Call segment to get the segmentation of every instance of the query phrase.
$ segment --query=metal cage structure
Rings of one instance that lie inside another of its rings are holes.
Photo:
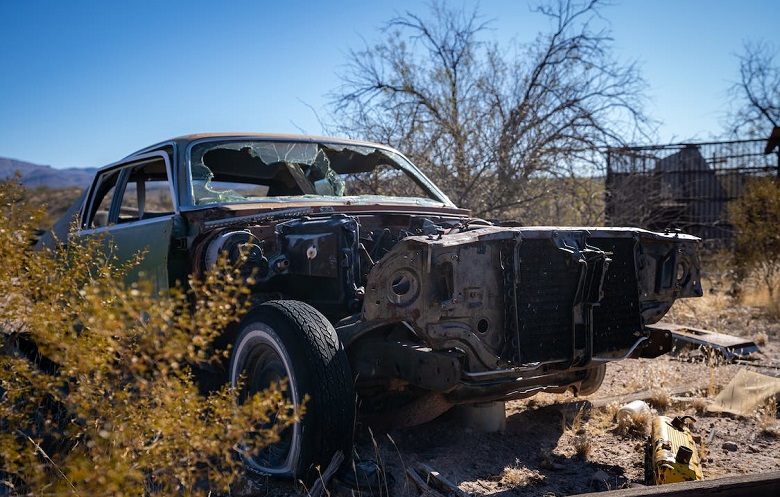
[[[605,190],[606,224],[612,226],[636,226],[655,231],[679,230],[702,238],[707,245],[729,246],[735,232],[728,220],[727,203],[738,198],[747,182],[753,177],[780,176],[780,149],[776,151],[766,140],[742,140],[741,141],[686,143],[656,146],[613,148],[607,151],[607,170]]]

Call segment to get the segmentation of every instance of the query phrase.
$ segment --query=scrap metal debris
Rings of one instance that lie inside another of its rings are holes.
[[[671,332],[673,341],[673,350],[679,351],[688,348],[696,348],[710,350],[720,355],[728,362],[733,362],[760,351],[759,347],[753,342],[742,337],[738,337],[722,333],[679,325],[671,323],[657,323],[648,328],[656,330],[665,330]]]
[[[666,416],[657,416],[653,421],[651,441],[651,451],[653,480],[655,484],[676,483],[686,481],[701,480],[703,476],[697,447],[691,432],[686,423],[686,419],[694,420],[689,416],[670,418]]]

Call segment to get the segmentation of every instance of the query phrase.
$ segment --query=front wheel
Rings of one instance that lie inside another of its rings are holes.
[[[351,372],[346,354],[331,323],[314,308],[302,302],[288,300],[266,302],[249,312],[240,323],[237,337],[230,361],[229,377],[231,386],[236,387],[243,378],[242,398],[287,378],[287,397],[297,407],[301,405],[305,396],[309,396],[305,413],[301,421],[283,431],[279,441],[263,449],[257,455],[244,457],[247,468],[260,474],[300,478],[309,483],[316,475],[317,467],[324,471],[339,450],[345,457],[351,454],[355,412],[355,397]]]
[[[595,393],[601,386],[605,377],[606,369],[606,364],[600,364],[586,370],[585,378],[583,379],[577,392],[577,396],[586,396]]]

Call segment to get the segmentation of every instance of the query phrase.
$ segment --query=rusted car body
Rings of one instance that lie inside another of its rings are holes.
[[[273,454],[248,460],[250,468],[270,474],[300,474],[313,465],[326,465],[337,450],[348,450],[342,439],[351,437],[355,396],[361,417],[407,425],[423,422],[458,404],[527,397],[541,391],[590,393],[599,388],[607,361],[663,354],[671,346],[669,333],[651,332],[645,326],[657,322],[677,298],[701,295],[696,238],[678,233],[655,233],[633,228],[561,227],[518,227],[477,219],[455,205],[411,163],[394,149],[375,144],[320,137],[249,135],[190,135],[153,145],[101,170],[76,208],[81,235],[108,233],[121,257],[149,248],[141,269],[160,291],[210,267],[222,253],[237,261],[244,254],[256,308],[221,340],[234,346],[229,365],[201,372],[206,383],[234,382],[243,372],[257,390],[275,379],[287,377],[296,403],[307,393],[313,398],[303,423],[290,433]],[[314,417],[328,420],[324,425],[307,425]],[[329,441],[317,431],[335,432]]]

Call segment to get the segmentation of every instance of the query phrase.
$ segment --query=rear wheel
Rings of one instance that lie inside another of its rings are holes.
[[[324,471],[339,450],[345,457],[351,454],[355,411],[353,382],[346,354],[333,327],[322,314],[306,303],[295,301],[273,301],[262,304],[248,313],[239,325],[238,334],[230,362],[229,377],[232,387],[238,385],[243,375],[244,381],[241,398],[264,389],[274,383],[288,378],[287,395],[295,406],[300,406],[305,396],[309,396],[305,414],[300,422],[284,430],[279,441],[261,450],[257,455],[244,457],[248,469],[261,474],[299,478],[308,482],[317,476],[316,467]]]

